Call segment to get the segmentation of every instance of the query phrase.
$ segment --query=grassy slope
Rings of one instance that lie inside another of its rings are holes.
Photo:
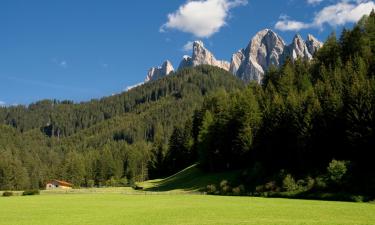
[[[240,197],[229,197],[198,195],[131,195],[104,193],[100,194],[61,194],[20,197],[0,198],[0,225],[47,225],[51,224],[68,225],[74,224],[87,225],[101,225],[105,224],[118,225],[128,224],[137,225],[159,224],[178,225],[210,224],[215,225],[225,225],[247,224],[268,225],[272,224],[283,225],[311,224],[336,225],[366,225],[375,224],[375,205],[362,203],[354,203],[275,199]]]
[[[207,185],[212,184],[219,184],[223,180],[233,181],[237,180],[236,178],[239,174],[239,172],[210,173],[203,172],[194,165],[164,179],[160,179],[147,181],[139,184],[141,186],[147,191],[189,191],[203,191]]]

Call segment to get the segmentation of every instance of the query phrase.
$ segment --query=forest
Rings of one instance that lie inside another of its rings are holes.
[[[0,108],[0,189],[12,190],[42,187],[47,179],[65,179],[78,186],[110,186],[123,185],[151,178],[164,177],[196,163],[205,171],[225,171],[238,170],[242,171],[238,182],[250,193],[273,192],[340,192],[375,197],[375,168],[372,155],[375,148],[375,11],[363,18],[350,30],[343,30],[339,37],[332,33],[311,61],[289,59],[279,68],[271,68],[266,74],[262,84],[245,84],[229,73],[218,68],[207,66],[185,69],[159,80],[144,85],[118,95],[84,103],[45,100],[30,105]]]

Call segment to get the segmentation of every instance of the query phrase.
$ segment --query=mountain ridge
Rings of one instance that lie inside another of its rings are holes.
[[[264,75],[270,66],[280,67],[288,57],[293,61],[299,58],[306,60],[312,60],[314,53],[319,50],[324,44],[312,35],[308,34],[305,40],[297,33],[289,45],[286,44],[282,37],[272,30],[270,29],[265,29],[256,33],[249,42],[246,48],[242,48],[232,55],[230,62],[223,60],[218,60],[211,51],[207,49],[202,41],[193,41],[192,55],[190,56],[184,55],[178,67],[178,70],[188,67],[194,67],[200,65],[207,65],[216,66],[230,72],[242,80],[247,83],[253,81],[261,83]],[[172,68],[173,70],[166,70],[164,67],[165,62],[162,67],[152,67],[149,71],[145,81],[147,82],[169,75],[171,71],[174,71],[173,65],[167,60],[169,68]]]

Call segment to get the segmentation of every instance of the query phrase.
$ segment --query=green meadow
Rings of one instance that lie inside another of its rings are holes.
[[[363,203],[332,202],[299,200],[240,197],[231,197],[200,195],[164,193],[165,194],[156,194],[141,192],[132,192],[127,189],[112,189],[99,191],[94,189],[68,193],[62,192],[43,192],[38,196],[26,196],[0,197],[0,225],[49,225],[53,224],[64,225],[123,225],[127,224],[136,225],[158,224],[179,225],[201,225],[208,224],[217,225],[224,224],[233,225],[238,224],[277,225],[317,224],[328,225],[344,225],[348,224],[365,225],[375,225],[375,204]]]

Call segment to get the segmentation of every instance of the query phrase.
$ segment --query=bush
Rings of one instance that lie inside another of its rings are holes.
[[[216,194],[217,188],[216,189],[216,185],[213,184],[211,185],[207,185],[206,190],[207,193],[210,194]]]
[[[129,185],[129,183],[126,177],[124,177],[118,180],[118,185],[121,186],[125,186]]]
[[[291,176],[293,175],[287,174],[283,181],[283,187],[284,191],[290,192],[295,191],[298,189],[298,186],[295,181],[293,177]]]
[[[323,190],[327,188],[326,179],[323,177],[316,177],[314,184],[314,189],[319,190]]]
[[[360,195],[354,195],[356,196],[352,196],[350,197],[353,202],[364,202],[365,201],[365,197]]]
[[[347,172],[347,162],[343,161],[332,160],[329,164],[328,168],[327,169],[329,179],[334,183],[339,184],[341,183],[343,178]]]
[[[314,188],[315,184],[315,180],[312,178],[311,177],[307,177],[306,180],[306,190],[310,190]]]
[[[118,183],[116,179],[114,177],[110,177],[112,178],[106,181],[106,186],[109,187],[116,187]]]
[[[134,185],[131,187],[135,190],[143,190],[144,188],[135,184],[136,185]]]
[[[88,180],[87,183],[87,187],[92,188],[95,186],[95,181],[93,180]]]
[[[40,195],[40,191],[38,190],[27,190],[23,192],[22,195],[25,196],[36,195]]]
[[[220,190],[221,194],[223,194],[224,195],[229,193],[232,189],[230,186],[228,181],[227,180],[223,180],[222,182],[221,180],[220,186]]]
[[[223,180],[220,182],[220,186],[221,188],[226,186],[230,184],[229,183],[227,180]]]
[[[278,189],[277,185],[275,181],[269,181],[271,182],[267,182],[264,186],[265,191],[277,191],[279,188]]]
[[[4,197],[8,197],[13,196],[13,192],[7,191],[5,192],[3,192],[2,196]]]
[[[233,196],[234,195],[238,195],[236,196],[243,195],[245,191],[245,186],[243,185],[239,185],[239,186],[232,189]]]

